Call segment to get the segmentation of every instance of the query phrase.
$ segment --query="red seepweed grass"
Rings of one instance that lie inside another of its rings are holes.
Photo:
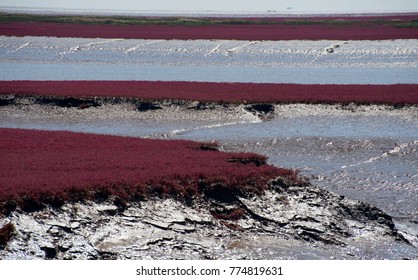
[[[416,26],[416,14],[413,15],[380,16],[360,17],[353,16],[331,17],[283,18],[221,19],[211,18],[190,19],[185,21],[177,18],[160,19],[160,21],[170,21],[165,24],[152,24],[153,20],[159,20],[154,18],[142,18],[145,24],[137,24],[131,21],[131,24],[121,25],[88,23],[88,18],[84,19],[87,23],[47,22],[52,20],[39,21],[4,19],[0,24],[0,35],[13,36],[42,36],[98,38],[153,39],[179,39],[183,40],[198,39],[220,39],[253,40],[319,40],[323,39],[334,40],[375,40],[398,39],[418,39],[418,32]],[[200,22],[196,25],[190,24],[196,21]],[[142,20],[138,18],[133,20]]]
[[[225,83],[203,82],[174,82],[152,81],[0,81],[0,96],[12,94],[19,95],[31,95],[48,97],[52,96],[65,97],[120,97],[135,98],[147,100],[159,100],[163,99],[174,100],[194,100],[212,102],[240,103],[245,102],[254,103],[258,102],[275,103],[339,103],[346,104],[350,103],[365,104],[418,104],[418,84],[368,85],[344,85],[322,84],[285,84],[263,83]]]
[[[60,132],[12,129],[0,129],[0,211],[7,212],[19,207],[26,211],[38,210],[46,205],[59,206],[68,201],[117,199],[119,205],[127,201],[144,199],[150,196],[168,196],[187,201],[202,196],[220,200],[227,200],[236,195],[261,194],[266,185],[267,181],[278,176],[283,176],[297,180],[295,171],[275,167],[265,163],[265,157],[249,153],[226,153],[211,149],[201,149],[206,143],[178,140],[159,140],[65,132]],[[229,160],[249,158],[248,162]],[[260,161],[254,161],[258,156]]]

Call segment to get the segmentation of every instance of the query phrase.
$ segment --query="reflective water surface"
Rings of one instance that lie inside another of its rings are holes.
[[[296,168],[314,184],[347,197],[371,203],[394,217],[398,229],[410,236],[418,247],[418,107],[408,107],[397,109],[381,106],[278,105],[273,115],[259,118],[240,105],[232,108],[219,108],[197,111],[173,106],[152,112],[140,112],[131,106],[109,105],[81,110],[77,108],[60,108],[29,104],[0,107],[0,127],[59,130],[155,138],[218,141],[224,151],[249,151],[267,155],[271,164],[288,168]],[[261,82],[319,84],[377,84],[416,83],[418,75],[418,44],[413,40],[374,42],[333,42],[329,41],[309,42],[259,42],[203,41],[193,42],[169,41],[78,39],[38,38],[34,37],[16,38],[0,37],[0,80],[171,80],[233,82]],[[306,248],[297,241],[280,244],[268,239],[235,245],[234,250],[260,249],[264,258],[282,258],[290,255],[296,258],[339,258],[343,255],[349,258],[398,258],[403,256],[418,259],[417,248],[378,240],[373,244],[348,244],[348,248]]]
[[[130,108],[123,109],[125,113],[114,113],[118,109],[92,108],[84,110],[62,108],[52,112],[40,106],[27,110],[2,108],[0,115],[2,127],[29,128],[53,130],[63,130],[142,137],[202,140],[203,141],[218,141],[224,150],[235,151],[251,151],[269,156],[270,163],[288,168],[299,169],[317,185],[352,198],[372,203],[393,216],[418,222],[418,108],[414,107],[393,110],[382,106],[344,109],[337,106],[317,105],[277,105],[273,116],[263,121],[240,106],[227,110],[219,109],[199,111],[175,108],[171,108],[160,111],[140,113]]]

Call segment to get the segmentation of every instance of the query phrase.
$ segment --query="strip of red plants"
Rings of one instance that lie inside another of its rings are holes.
[[[99,24],[78,24],[38,22],[20,22],[0,23],[0,35],[9,36],[42,36],[65,37],[98,38],[150,39],[177,39],[182,40],[205,39],[263,40],[376,40],[399,39],[418,39],[418,29],[413,27],[399,27],[373,22],[357,23],[354,19],[352,24],[284,24],[279,21],[273,24],[228,24],[189,26],[173,25],[134,25],[122,26]]]
[[[370,85],[340,85],[324,84],[306,85],[302,84],[246,83],[182,82],[141,81],[0,81],[0,95],[42,96],[71,97],[81,98],[86,97],[119,97],[136,98],[146,100],[192,100],[224,103],[240,103],[244,102],[253,103],[261,102],[270,103],[322,103],[333,104],[337,103],[346,104],[350,103],[365,104],[388,104],[392,105],[403,104],[418,104],[418,84]]]
[[[7,212],[19,207],[26,211],[37,210],[47,205],[59,206],[67,201],[116,199],[123,202],[144,199],[150,196],[168,196],[188,201],[202,196],[227,200],[236,195],[261,194],[268,180],[280,176],[296,179],[295,171],[275,167],[267,164],[265,157],[250,153],[227,153],[205,148],[208,144],[199,142],[176,140],[158,140],[66,132],[13,129],[0,129],[0,211]],[[253,164],[249,159],[258,158],[263,164]]]

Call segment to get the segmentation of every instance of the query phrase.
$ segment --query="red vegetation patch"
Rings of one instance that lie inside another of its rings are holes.
[[[150,195],[169,196],[187,200],[204,195],[213,199],[229,200],[232,195],[247,195],[251,193],[262,193],[267,181],[278,176],[285,176],[296,179],[294,171],[274,167],[266,164],[258,165],[249,163],[231,162],[229,158],[257,158],[256,154],[234,153],[226,153],[213,150],[201,150],[202,143],[190,141],[170,141],[76,133],[12,129],[0,129],[0,210],[9,211],[18,206],[27,211],[40,209],[45,205],[60,206],[66,201],[74,201],[87,199],[104,200],[117,196],[120,205],[125,201],[143,199]]]
[[[286,19],[280,20],[272,24],[225,24],[192,26],[172,25],[133,25],[123,26],[92,24],[81,24],[22,22],[0,23],[0,35],[13,36],[44,36],[67,37],[98,38],[154,39],[225,39],[248,40],[294,40],[298,39],[315,40],[327,39],[332,40],[373,40],[396,39],[418,39],[418,32],[416,28],[405,27],[399,28],[390,24],[379,23],[379,20],[386,20],[386,18],[363,18],[349,17],[342,20],[353,21],[345,24],[336,24],[310,23],[306,24],[295,21],[295,24],[286,23]],[[316,18],[308,18],[307,21],[314,20]],[[403,20],[401,15],[398,19]]]
[[[254,103],[258,102],[279,103],[339,103],[380,104],[418,104],[418,84],[372,85],[328,85],[280,84],[266,83],[262,84],[254,83],[222,83],[200,82],[176,82],[144,81],[0,81],[0,95],[9,95],[7,94],[65,97],[120,97],[137,98],[147,100],[174,99],[189,100],[195,100],[211,102],[225,102],[238,103],[245,102]]]

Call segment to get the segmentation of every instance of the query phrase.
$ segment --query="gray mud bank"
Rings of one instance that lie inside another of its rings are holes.
[[[13,212],[3,223],[11,222],[14,228],[9,241],[0,251],[1,259],[233,259],[418,259],[418,110],[417,106],[394,107],[390,106],[324,105],[291,104],[287,105],[256,104],[226,105],[195,102],[173,101],[144,102],[137,100],[92,99],[88,100],[23,98],[10,96],[2,99],[0,110],[1,127],[60,130],[154,138],[218,141],[223,150],[255,152],[269,156],[269,163],[282,167],[299,169],[306,180],[305,184],[292,186],[280,179],[272,182],[270,189],[261,196],[238,197],[225,201],[206,198],[187,205],[171,199],[156,199],[133,203],[121,212],[112,202],[101,203],[68,204],[59,209],[51,209],[30,213]]]
[[[9,219],[15,228],[7,245],[0,252],[0,257],[4,259],[329,259],[416,258],[418,253],[414,238],[398,230],[390,217],[379,209],[368,204],[351,200],[307,184],[292,185],[282,178],[278,178],[270,182],[270,189],[260,196],[246,197],[229,197],[228,201],[206,198],[187,205],[171,199],[153,199],[131,204],[122,211],[112,203],[98,203],[68,204],[59,209],[48,209],[31,213],[13,212]],[[377,244],[381,244],[379,249],[369,250]]]

